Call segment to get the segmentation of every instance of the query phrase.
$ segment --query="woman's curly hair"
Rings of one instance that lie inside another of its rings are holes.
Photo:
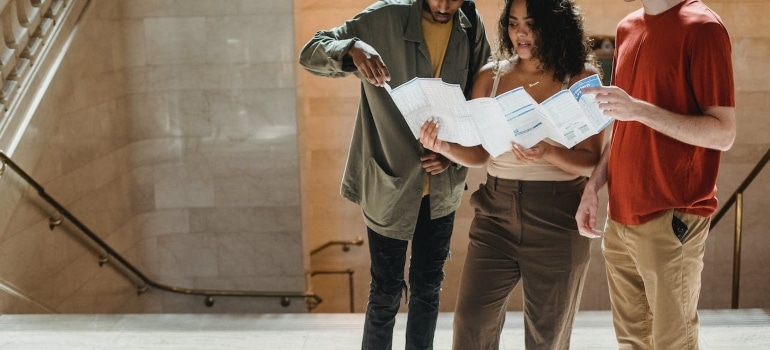
[[[573,76],[579,74],[583,71],[586,62],[596,66],[596,60],[591,51],[590,38],[586,36],[583,27],[583,18],[577,5],[571,0],[526,0],[528,16],[533,19],[534,45],[532,52],[534,57],[540,60],[543,70],[554,70],[554,78],[558,81],[562,81],[568,74]],[[505,0],[505,8],[500,17],[498,31],[499,36],[498,51],[501,59],[515,57],[514,45],[508,34],[509,18],[510,11],[514,0]]]

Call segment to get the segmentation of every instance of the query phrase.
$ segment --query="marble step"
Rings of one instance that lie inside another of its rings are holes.
[[[360,314],[142,314],[118,315],[0,315],[0,349],[47,349],[68,350],[139,349],[143,350],[166,349],[204,350],[223,349],[335,350],[360,348],[360,340],[364,315]],[[702,325],[700,337],[701,349],[712,349],[770,350],[770,310],[754,309],[700,311]],[[610,311],[580,311],[576,317],[572,338],[572,349],[616,349]],[[523,349],[523,329],[522,312],[508,312],[500,349]],[[440,313],[434,345],[435,350],[451,349],[453,313]],[[403,349],[405,313],[398,314],[394,336],[394,349]]]

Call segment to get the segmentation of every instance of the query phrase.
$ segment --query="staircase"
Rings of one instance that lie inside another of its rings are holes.
[[[144,350],[163,349],[207,350],[218,349],[237,350],[241,349],[320,350],[359,349],[364,315],[358,314],[206,314],[76,315],[0,315],[0,349],[46,349],[69,350],[140,349]],[[770,349],[770,310],[754,309],[734,310],[701,310],[700,347],[706,350],[725,350],[732,349],[751,350]],[[617,348],[609,311],[581,311],[576,316],[570,349],[600,350]],[[501,340],[501,350],[523,349],[523,329],[522,312],[508,312]],[[451,349],[452,327],[452,313],[440,313],[434,343],[435,350]],[[394,349],[403,349],[404,329],[407,315],[400,313],[397,318],[394,339]]]

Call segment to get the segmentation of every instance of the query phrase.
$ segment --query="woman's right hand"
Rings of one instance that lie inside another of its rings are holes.
[[[438,121],[431,118],[422,125],[420,132],[420,141],[424,148],[428,149],[437,153],[444,153],[449,151],[450,146],[448,142],[438,139],[439,125]]]

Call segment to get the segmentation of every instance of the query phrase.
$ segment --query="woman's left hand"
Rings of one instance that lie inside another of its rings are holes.
[[[515,143],[512,144],[512,152],[517,159],[522,162],[528,164],[536,163],[537,162],[544,157],[546,153],[550,150],[551,145],[543,141],[541,141],[532,147],[527,149],[520,145]]]

